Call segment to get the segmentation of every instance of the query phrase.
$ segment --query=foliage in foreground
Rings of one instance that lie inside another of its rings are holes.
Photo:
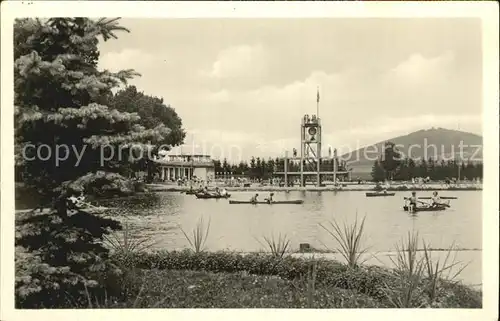
[[[120,147],[142,147],[144,152],[150,150],[152,144],[163,143],[171,131],[164,123],[148,127],[141,125],[139,116],[135,113],[123,112],[119,106],[123,101],[110,103],[113,97],[113,90],[139,74],[130,69],[114,72],[98,69],[98,41],[116,38],[116,32],[129,30],[119,25],[118,19],[61,18],[35,19],[16,19],[14,26],[14,113],[16,173],[26,188],[42,196],[39,206],[54,208],[53,212],[47,215],[32,216],[17,222],[16,286],[17,304],[23,307],[61,307],[70,306],[81,299],[84,292],[92,292],[98,288],[105,290],[108,274],[119,272],[107,262],[108,250],[101,245],[104,234],[120,227],[117,222],[82,213],[69,215],[66,198],[76,193],[101,194],[133,193],[136,187],[121,175],[129,169],[134,150],[130,148],[114,153]]]
[[[126,269],[139,269],[151,271],[159,270],[164,271],[180,270],[185,271],[202,271],[216,273],[222,273],[222,278],[229,278],[232,274],[242,272],[246,274],[258,276],[275,276],[282,280],[293,282],[301,285],[304,291],[305,301],[310,295],[311,291],[316,293],[322,289],[328,289],[328,291],[348,290],[360,295],[368,296],[377,303],[377,307],[394,307],[388,296],[387,289],[398,289],[405,286],[401,281],[400,275],[396,271],[374,266],[361,266],[355,269],[335,261],[320,259],[306,259],[287,256],[282,258],[270,255],[260,254],[252,254],[244,255],[226,252],[206,252],[196,253],[192,251],[143,253],[132,256],[124,257],[115,256],[114,259]],[[460,284],[442,280],[441,285],[441,290],[437,299],[440,307],[461,308],[476,308],[481,307],[482,301],[480,293]],[[417,286],[419,292],[418,303],[412,302],[418,306],[425,307],[434,306],[425,290],[427,283],[419,282]],[[310,281],[314,265],[314,285]]]
[[[342,227],[334,219],[326,224],[319,224],[338,244],[338,246],[335,250],[342,255],[342,256],[346,261],[347,265],[351,268],[356,268],[361,264],[365,262],[360,259],[368,251],[367,247],[363,247],[363,234],[366,215],[359,223],[357,213],[356,215],[354,223],[350,224],[344,223]]]
[[[109,251],[101,243],[105,235],[111,230],[120,229],[120,224],[113,220],[98,217],[81,212],[65,217],[61,217],[55,212],[48,214],[35,215],[30,213],[18,218],[16,223],[16,307],[28,308],[72,307],[76,302],[83,302],[86,288],[95,296],[102,296],[108,283],[114,278],[118,278],[121,272],[108,258]]]
[[[313,292],[308,290],[307,283],[298,281],[287,280],[274,276],[260,275],[250,275],[242,272],[228,273],[216,273],[201,271],[194,271],[162,270],[155,269],[151,270],[136,270],[129,279],[128,287],[134,288],[128,300],[115,303],[108,308],[125,308],[129,307],[144,308],[156,307],[161,308],[362,308],[371,308],[380,307],[379,303],[369,296],[350,290],[331,287],[319,287]]]

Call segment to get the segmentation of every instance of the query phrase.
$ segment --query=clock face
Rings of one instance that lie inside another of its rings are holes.
[[[315,135],[317,133],[317,129],[314,127],[310,127],[308,130],[309,135]]]

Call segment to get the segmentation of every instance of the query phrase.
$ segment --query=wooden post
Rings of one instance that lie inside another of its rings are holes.
[[[304,177],[304,158],[305,150],[304,146],[305,136],[305,129],[304,125],[305,125],[304,119],[302,120],[301,129],[301,146],[300,165],[300,186],[303,187],[305,186]]]
[[[284,181],[285,187],[288,187],[288,173],[287,175],[288,167],[288,151],[285,151],[284,168]]]
[[[334,171],[334,177],[333,175],[334,184],[336,184],[337,178],[338,165],[337,160],[337,151],[338,150],[334,149],[333,159]]]
[[[317,121],[318,125],[317,130],[317,175],[317,187],[321,187],[321,173],[320,175],[321,167],[320,165],[321,161],[321,150],[322,146],[321,141],[322,140],[321,133],[321,125],[320,120],[318,114],[317,116]]]

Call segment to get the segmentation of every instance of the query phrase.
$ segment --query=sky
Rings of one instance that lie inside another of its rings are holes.
[[[146,94],[161,97],[177,111],[187,132],[185,152],[209,154],[216,158],[227,158],[234,162],[254,156],[265,157],[283,156],[285,150],[300,149],[300,123],[304,114],[316,114],[316,91],[320,92],[319,114],[323,125],[323,148],[354,149],[417,130],[438,127],[461,130],[481,134],[482,92],[481,20],[457,18],[450,19],[340,18],[310,19],[121,19],[121,25],[129,29],[130,33],[119,32],[118,39],[100,43],[100,68],[115,71],[132,68],[143,75],[129,82]]]

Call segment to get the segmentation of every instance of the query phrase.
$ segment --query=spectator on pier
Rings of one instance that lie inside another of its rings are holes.
[[[250,200],[250,202],[255,203],[259,200],[256,199],[258,198],[258,194],[255,194]]]
[[[264,199],[269,203],[273,202],[273,199],[274,193],[271,192],[268,198]]]

